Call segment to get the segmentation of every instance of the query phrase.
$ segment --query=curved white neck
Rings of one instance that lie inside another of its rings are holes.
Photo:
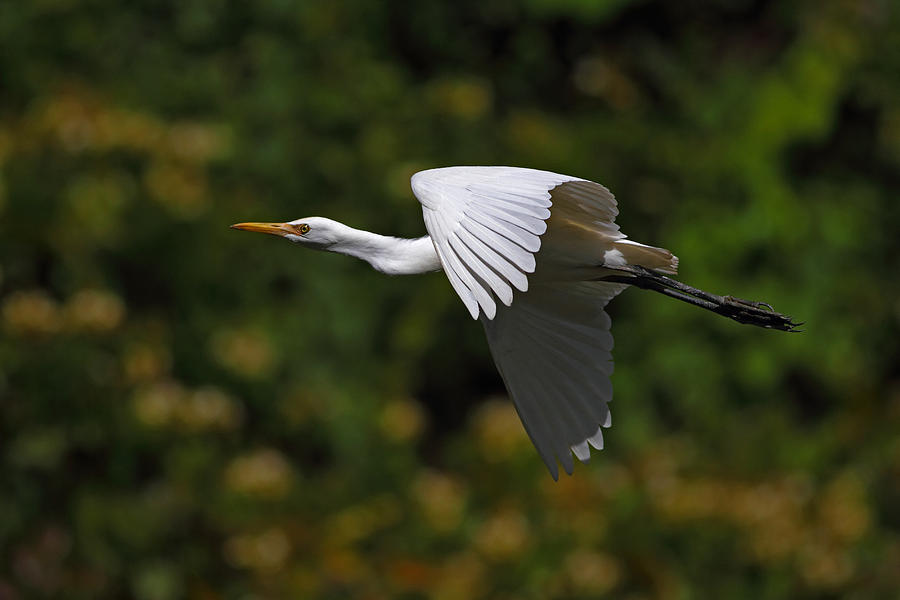
[[[392,275],[417,274],[441,270],[441,266],[431,238],[427,236],[415,239],[407,239],[384,236],[347,227],[340,239],[324,249],[351,256],[367,261],[375,270]]]

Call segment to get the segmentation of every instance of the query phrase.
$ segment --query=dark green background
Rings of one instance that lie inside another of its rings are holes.
[[[364,2],[31,0],[0,4],[0,598],[437,598],[895,598],[900,580],[900,12],[892,0],[810,2],[581,0]],[[603,182],[619,197],[622,229],[637,240],[669,248],[681,257],[681,279],[707,290],[765,301],[807,323],[801,335],[745,327],[646,291],[628,290],[610,305],[616,339],[614,423],[604,451],[555,484],[524,435],[492,365],[480,325],[473,323],[441,274],[389,279],[346,257],[305,252],[281,240],[230,231],[231,222],[324,215],[382,233],[416,237],[425,231],[407,180],[418,169],[454,164],[509,164],[554,170]]]

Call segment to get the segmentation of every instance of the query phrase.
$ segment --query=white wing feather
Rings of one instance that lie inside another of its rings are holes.
[[[612,399],[612,386],[609,378],[613,371],[612,355],[613,339],[609,331],[610,319],[603,309],[608,302],[626,286],[619,284],[582,282],[550,285],[540,283],[519,296],[511,307],[500,310],[494,319],[482,319],[495,363],[514,402],[525,429],[554,478],[558,478],[557,459],[569,475],[573,469],[572,451],[582,462],[589,459],[589,444],[598,450],[603,448],[602,428],[611,426],[611,416],[607,404]]]
[[[576,178],[538,170],[510,167],[450,167],[417,172],[411,179],[413,192],[422,204],[425,223],[451,284],[475,319],[481,311],[491,320],[496,314],[495,297],[508,307],[513,301],[512,287],[524,292],[528,288],[527,274],[535,270],[534,253],[540,249],[540,237],[547,229],[546,220],[550,217],[551,191],[564,182],[584,181]]]

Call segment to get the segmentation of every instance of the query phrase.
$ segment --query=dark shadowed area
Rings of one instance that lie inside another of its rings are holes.
[[[564,0],[445,1],[34,0],[0,2],[0,598],[262,599],[691,598],[768,599],[895,598],[900,584],[900,6],[891,0],[762,1]],[[703,289],[766,302],[806,323],[801,334],[746,327],[648,291],[627,290],[609,306],[616,338],[613,416],[604,451],[554,484],[523,430],[494,369],[480,325],[472,321],[442,274],[390,279],[347,257],[305,251],[276,238],[231,231],[231,223],[326,216],[381,233],[416,238],[425,230],[408,178],[420,168],[501,163],[552,170],[602,182],[617,194],[622,229],[636,240],[669,248],[681,258],[679,279]]]

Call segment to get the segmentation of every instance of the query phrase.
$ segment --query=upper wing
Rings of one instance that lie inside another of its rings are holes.
[[[613,339],[610,331],[610,318],[604,310],[605,304],[627,286],[613,283],[581,282],[549,285],[540,283],[518,297],[515,305],[499,310],[494,320],[482,319],[494,360],[526,430],[554,478],[558,477],[557,458],[570,475],[573,469],[572,451],[582,461],[589,460],[589,444],[598,450],[603,448],[602,427],[610,427],[611,419],[607,403],[612,399],[612,386],[609,378],[613,371],[612,355]]]
[[[546,221],[558,208],[569,218],[601,224],[607,229],[618,230],[612,222],[617,213],[615,199],[604,186],[589,181],[545,171],[512,167],[449,167],[416,173],[411,181],[413,191],[423,206],[424,220],[448,279],[475,319],[481,310],[488,319],[494,319],[497,310],[495,297],[508,307],[513,301],[513,288],[523,292],[528,289],[528,274],[535,271],[535,255],[541,245],[540,237],[547,229]]]

